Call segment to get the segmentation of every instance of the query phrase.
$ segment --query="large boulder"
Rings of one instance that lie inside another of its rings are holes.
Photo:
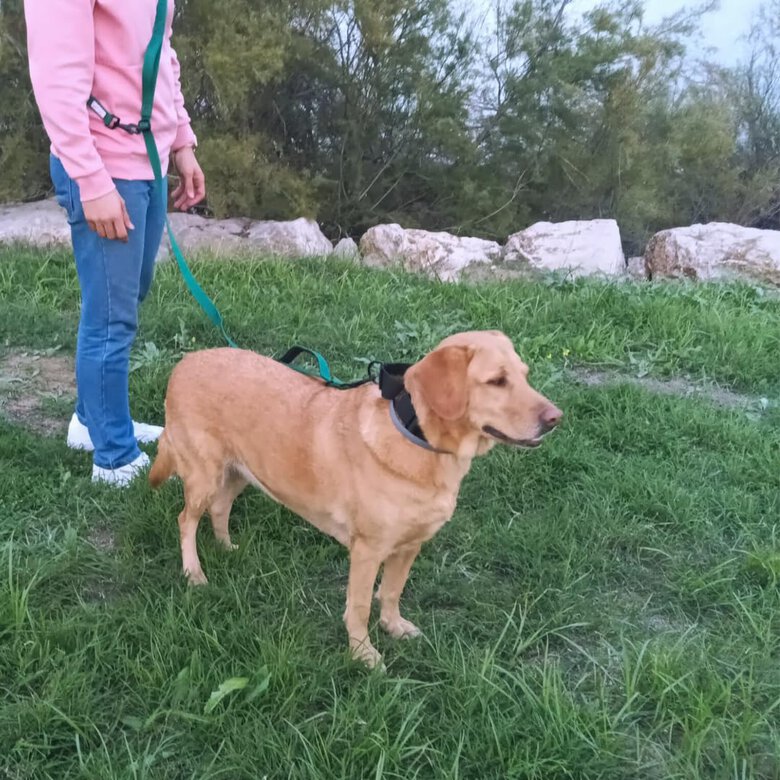
[[[315,222],[304,218],[285,222],[259,221],[238,218],[222,220],[208,219],[196,215],[176,213],[169,216],[172,228],[177,241],[185,255],[206,252],[210,255],[219,258],[252,255],[270,255],[289,258],[329,255],[333,249],[331,242],[324,236]]]
[[[626,265],[619,228],[615,220],[600,219],[587,221],[570,221],[558,223],[540,222],[509,237],[504,252],[504,262],[539,271],[565,271],[575,276],[599,275],[616,276],[626,274]]]
[[[35,246],[70,245],[70,229],[64,209],[59,206],[55,199],[48,199],[34,202],[19,204],[0,205],[0,244],[24,243]]]
[[[666,230],[656,234],[647,245],[644,257],[645,266],[648,276],[653,279],[666,278],[705,280],[726,280],[740,278],[775,285],[780,285],[780,231],[753,229],[727,223],[708,223]]]
[[[306,218],[300,218],[295,220],[282,222],[270,221],[252,222],[247,231],[247,238],[256,252],[290,258],[314,257],[330,255],[333,250],[333,246],[314,221]]]
[[[186,256],[206,252],[217,258],[226,258],[239,254],[248,254],[252,249],[247,240],[247,232],[252,221],[244,219],[213,220],[193,214],[174,212],[169,215],[169,220],[178,245]],[[166,257],[170,251],[167,235],[163,239],[160,258]]]
[[[314,221],[303,218],[285,222],[262,221],[258,222],[239,218],[222,220],[208,219],[197,215],[177,212],[168,215],[178,244],[186,255],[206,252],[210,255],[221,258],[245,255],[272,255],[289,258],[330,255],[333,250],[332,245]],[[24,204],[0,205],[0,244],[23,243],[35,246],[70,245],[70,230],[65,212],[53,198]],[[158,258],[164,258],[170,255],[169,241],[165,237]]]
[[[386,224],[371,228],[361,237],[360,250],[364,265],[376,267],[400,266],[408,271],[422,273],[442,281],[453,281],[459,278],[464,270],[474,264],[494,263],[501,258],[501,247],[495,242],[469,237],[460,237],[444,232],[432,232],[416,229],[405,229],[397,224]]]

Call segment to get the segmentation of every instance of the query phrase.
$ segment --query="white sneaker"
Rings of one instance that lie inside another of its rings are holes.
[[[90,452],[94,450],[94,446],[87,427],[81,423],[74,412],[69,424],[67,438],[67,446],[72,449],[81,450]],[[136,440],[140,443],[151,443],[158,440],[164,429],[161,427],[133,421],[134,435]]]
[[[112,469],[103,468],[93,464],[92,483],[103,483],[117,487],[126,487],[137,476],[150,465],[150,459],[146,453],[141,453],[140,456],[130,463],[118,468]]]

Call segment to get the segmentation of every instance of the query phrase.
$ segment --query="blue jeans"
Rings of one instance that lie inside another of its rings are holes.
[[[117,190],[125,202],[134,229],[129,232],[127,243],[102,238],[89,228],[85,218],[77,183],[70,178],[58,158],[51,156],[50,171],[58,203],[65,209],[71,229],[72,242],[81,292],[81,312],[76,353],[77,417],[88,429],[95,448],[94,461],[97,466],[113,469],[129,463],[141,455],[133,431],[128,392],[130,350],[136,335],[139,305],[147,295],[153,279],[155,262],[164,229],[167,200],[167,181],[160,194],[153,181],[114,180]]]

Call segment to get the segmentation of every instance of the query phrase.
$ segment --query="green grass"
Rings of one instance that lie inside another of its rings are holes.
[[[238,553],[221,553],[204,524],[199,543],[209,588],[189,590],[180,576],[176,521],[181,499],[175,483],[154,494],[142,482],[123,493],[91,486],[88,457],[6,421],[0,424],[0,775],[12,778],[559,778],[780,778],[780,420],[776,414],[719,409],[699,400],[662,396],[625,384],[590,387],[572,381],[566,366],[592,366],[657,377],[686,375],[771,399],[777,396],[780,301],[751,287],[610,285],[554,281],[452,287],[337,263],[198,264],[197,275],[214,294],[239,343],[275,355],[299,341],[328,353],[343,379],[364,373],[364,360],[412,358],[455,329],[499,327],[515,339],[541,389],[567,412],[565,427],[534,453],[497,450],[476,463],[463,488],[456,516],[425,549],[413,570],[403,605],[426,636],[417,642],[394,642],[372,627],[372,638],[387,662],[388,674],[371,674],[348,660],[341,618],[348,561],[342,548],[254,491],[238,500],[232,522]],[[67,255],[0,251],[0,331],[3,348],[73,349],[79,290]],[[131,381],[135,415],[160,421],[167,374],[181,351],[220,343],[185,293],[174,266],[165,266],[145,310]],[[238,689],[215,694],[229,680]]]

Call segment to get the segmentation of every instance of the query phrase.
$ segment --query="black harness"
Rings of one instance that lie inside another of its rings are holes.
[[[393,363],[380,365],[378,383],[382,397],[390,402],[389,411],[391,419],[401,434],[411,442],[430,451],[441,454],[452,454],[446,451],[433,447],[427,440],[421,427],[410,395],[404,384],[404,376],[411,364]]]
[[[308,354],[317,361],[319,378],[328,386],[343,390],[352,389],[370,383],[378,384],[382,398],[389,402],[389,414],[394,425],[407,440],[427,450],[440,454],[453,454],[437,448],[428,442],[421,427],[410,395],[405,386],[404,380],[405,372],[414,364],[404,363],[382,363],[375,361],[369,364],[366,378],[350,382],[342,382],[334,378],[327,363],[320,354],[303,347],[296,346],[279,358],[279,362],[303,373],[309,373],[292,364],[301,354]]]

